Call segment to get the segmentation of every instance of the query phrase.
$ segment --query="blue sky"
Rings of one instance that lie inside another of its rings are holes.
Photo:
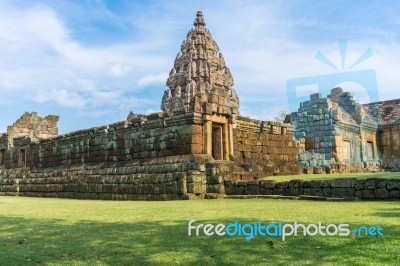
[[[288,110],[286,83],[287,79],[337,73],[345,70],[367,49],[371,49],[373,56],[350,70],[374,69],[376,75],[380,100],[399,98],[400,74],[400,2],[392,1],[179,1],[19,1],[0,1],[0,132],[5,132],[7,127],[20,117],[25,111],[36,111],[42,116],[53,114],[60,115],[59,128],[62,133],[123,120],[132,111],[145,114],[159,111],[166,80],[174,59],[188,31],[192,27],[197,10],[202,10],[209,30],[218,44],[233,75],[241,106],[240,114],[260,119],[271,119],[281,110]],[[316,52],[320,51],[336,65],[342,65],[338,45],[338,39],[348,39],[345,68],[336,70],[315,59]],[[351,82],[343,82],[344,89],[352,92],[361,103],[369,100],[363,88]]]

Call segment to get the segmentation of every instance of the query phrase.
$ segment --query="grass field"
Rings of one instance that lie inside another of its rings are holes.
[[[361,173],[339,174],[312,174],[290,175],[269,176],[264,178],[265,179],[269,179],[279,181],[287,181],[295,179],[314,180],[325,180],[341,178],[355,178],[359,179],[376,178],[399,178],[400,180],[400,172],[381,172],[377,173]]]
[[[400,202],[321,202],[278,200],[210,200],[147,202],[132,201],[128,202],[13,197],[0,197],[0,265],[397,265],[400,260]],[[305,224],[322,222],[323,224],[336,223],[348,223],[351,227],[380,225],[384,230],[384,236],[332,237],[306,236],[288,237],[284,242],[280,238],[258,236],[247,242],[243,236],[195,236],[189,237],[187,233],[188,221],[195,218],[197,223],[227,224],[236,221],[243,223],[268,222],[300,222]]]

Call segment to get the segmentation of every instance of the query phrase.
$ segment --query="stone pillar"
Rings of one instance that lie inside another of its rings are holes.
[[[205,146],[204,144],[205,149],[205,153],[211,155],[212,155],[212,121],[206,121],[204,125],[204,131],[206,136],[205,139]]]
[[[374,160],[378,160],[379,158],[378,148],[378,144],[376,140],[377,138],[375,135],[375,141],[373,141],[373,158]]]
[[[230,147],[229,128],[228,130],[229,125],[228,124],[224,124],[222,129],[223,131],[223,146],[224,144],[223,153],[223,159],[225,160],[229,160],[230,148]]]
[[[229,133],[228,131],[229,137],[229,155],[232,155],[232,157],[234,153],[233,140],[233,128],[232,124],[228,124],[228,129]],[[228,159],[229,161],[229,156]]]
[[[367,153],[367,142],[365,136],[364,137],[362,133],[360,136],[361,139],[360,144],[360,161],[363,162],[367,161],[368,160]]]

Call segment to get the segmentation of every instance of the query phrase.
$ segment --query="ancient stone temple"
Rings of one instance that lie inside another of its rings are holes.
[[[216,43],[207,29],[203,14],[199,11],[194,22],[194,28],[189,31],[174,62],[161,103],[161,112],[145,115],[130,113],[127,120],[104,126],[77,131],[62,135],[57,135],[56,124],[58,118],[54,116],[40,118],[33,114],[39,122],[16,123],[18,130],[12,130],[2,135],[0,140],[2,167],[0,178],[0,194],[103,199],[175,199],[223,195],[225,190],[224,182],[228,180],[248,182],[273,173],[298,173],[297,160],[299,145],[293,138],[292,125],[251,119],[239,116],[239,100],[234,87],[233,77]],[[26,121],[25,114],[21,119]]]
[[[345,172],[354,171],[380,170],[383,157],[387,165],[398,167],[399,155],[398,138],[399,126],[392,123],[383,126],[370,110],[385,109],[392,116],[398,116],[396,107],[390,112],[386,104],[378,103],[368,108],[361,107],[353,102],[350,96],[339,89],[334,89],[330,96],[312,95],[310,101],[303,103],[298,112],[292,115],[296,137],[291,124],[257,120],[239,116],[239,99],[234,87],[233,77],[216,43],[207,29],[203,14],[199,11],[194,22],[194,29],[190,30],[182,44],[166,83],[167,87],[161,99],[161,111],[144,116],[130,112],[126,120],[103,126],[58,135],[57,116],[40,117],[37,113],[26,113],[4,133],[0,135],[0,195],[12,195],[100,199],[135,200],[161,200],[221,197],[225,195],[301,195],[305,193],[315,195],[340,196],[346,191],[353,195],[361,195],[364,191],[350,188],[355,182],[334,183],[317,187],[307,184],[268,181],[261,178],[274,174],[296,174],[305,171],[318,172],[334,170]],[[400,183],[392,184],[384,191],[367,191],[364,198],[400,198]]]

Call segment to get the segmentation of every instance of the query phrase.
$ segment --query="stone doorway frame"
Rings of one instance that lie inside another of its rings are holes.
[[[203,118],[205,121],[203,129],[205,133],[204,145],[205,149],[205,153],[210,155],[214,157],[213,149],[217,148],[217,146],[220,146],[221,152],[221,156],[216,156],[215,160],[230,160],[230,156],[233,155],[233,126],[229,119],[226,116],[213,114],[215,115],[205,115]],[[215,132],[214,134],[220,134],[220,139],[219,143],[214,143],[213,139],[213,132]]]
[[[26,165],[27,153],[27,149],[24,147],[19,149],[18,158],[18,167],[25,167]]]

